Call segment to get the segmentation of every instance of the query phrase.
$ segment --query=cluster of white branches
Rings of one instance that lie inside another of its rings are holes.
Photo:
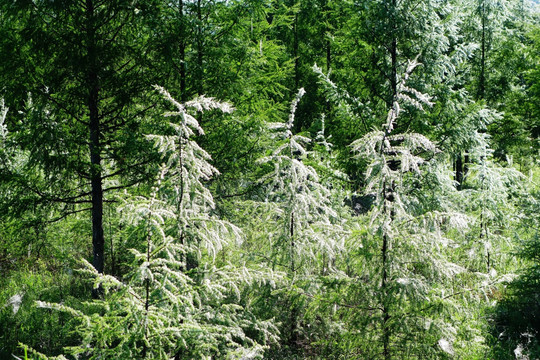
[[[80,345],[65,349],[71,354],[89,356],[93,358],[138,358],[169,359],[180,353],[199,358],[209,357],[209,348],[233,358],[260,359],[264,346],[247,335],[246,329],[254,329],[263,342],[276,342],[278,330],[271,320],[259,320],[230,298],[240,299],[241,287],[264,282],[275,275],[230,265],[218,267],[213,260],[225,245],[242,239],[239,228],[212,215],[215,203],[205,183],[219,172],[209,163],[210,155],[195,142],[193,136],[205,133],[189,110],[200,111],[215,109],[230,112],[233,107],[204,97],[182,104],[173,99],[165,89],[156,87],[163,97],[176,107],[177,111],[165,113],[165,117],[180,120],[168,122],[175,135],[152,134],[147,137],[156,144],[163,161],[149,197],[124,195],[119,210],[130,233],[144,243],[143,250],[131,249],[132,259],[131,271],[121,281],[112,276],[100,274],[87,262],[83,261],[81,271],[94,280],[94,287],[103,291],[103,299],[92,304],[104,310],[101,314],[74,309],[64,305],[39,302],[37,306],[67,312],[81,321],[78,331],[82,338]],[[198,258],[194,276],[188,269],[187,258],[190,254]],[[208,255],[204,256],[203,247]]]
[[[260,159],[259,163],[273,165],[274,169],[262,178],[261,182],[265,183],[268,190],[267,199],[275,204],[275,211],[279,213],[281,225],[273,237],[274,243],[288,254],[289,262],[298,264],[313,259],[322,254],[326,254],[328,259],[333,258],[338,250],[343,247],[343,236],[344,232],[337,218],[337,214],[331,203],[331,190],[323,185],[317,171],[311,166],[305,163],[310,153],[306,148],[312,140],[300,134],[294,134],[293,130],[295,114],[298,103],[305,93],[304,89],[300,89],[292,103],[288,121],[284,123],[271,123],[268,128],[273,131],[273,137],[278,141],[278,145],[269,156]],[[323,146],[331,146],[325,140]]]

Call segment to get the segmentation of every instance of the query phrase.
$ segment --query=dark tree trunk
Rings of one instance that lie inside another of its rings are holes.
[[[391,359],[390,339],[391,331],[389,328],[389,321],[391,317],[390,310],[387,301],[389,299],[388,288],[390,263],[389,256],[390,246],[391,248],[390,239],[387,233],[383,233],[382,246],[381,250],[382,262],[381,290],[382,300],[382,332],[383,354],[383,358],[387,360]],[[394,194],[395,192],[395,187],[393,183],[388,186],[384,183],[383,187],[384,191],[383,196],[385,200],[384,210],[386,213],[386,202],[393,202],[395,198]],[[390,217],[390,221],[393,221],[395,215],[391,209]]]
[[[298,91],[299,85],[299,56],[298,52],[299,46],[298,40],[299,42],[298,35],[298,14],[295,14],[295,16],[293,26],[293,38],[294,36],[293,45],[293,49],[294,67],[294,71],[295,87],[294,92]]]
[[[455,180],[457,184],[457,189],[460,190],[462,189],[463,180],[464,176],[463,169],[463,162],[461,153],[459,153],[455,161]]]
[[[104,243],[103,220],[103,195],[101,163],[100,129],[99,106],[99,79],[98,75],[99,67],[97,50],[95,36],[95,23],[94,4],[92,0],[86,0],[87,30],[87,51],[88,71],[87,75],[88,89],[89,131],[90,140],[89,145],[90,150],[91,172],[91,191],[92,213],[92,230],[93,260],[92,264],[99,273],[103,273],[104,267]]]
[[[463,184],[467,175],[468,171],[469,155],[467,152],[464,156],[460,153],[458,153],[454,163],[455,176],[454,178],[457,184],[456,183],[456,187],[459,191],[463,188]]]
[[[203,66],[203,31],[202,27],[203,25],[201,0],[197,0],[197,16],[198,22],[197,57],[197,89],[198,95],[203,95],[204,89],[203,83],[204,79],[203,80],[204,75]]]
[[[485,75],[486,53],[486,21],[485,4],[485,0],[480,0],[482,1],[481,10],[481,21],[482,25],[481,42],[481,56],[480,71],[478,91],[478,96],[477,94],[479,100],[483,100],[485,97],[486,78]]]
[[[390,110],[393,106],[393,102],[397,100],[397,64],[397,39],[393,37],[390,50],[391,60],[391,101],[388,107]]]
[[[326,51],[326,72],[329,73],[331,68],[331,44],[329,35],[330,29],[330,11],[328,3],[328,0],[323,0],[323,5],[322,7],[324,12],[325,22],[326,23],[324,28],[323,39],[326,37],[325,45]],[[331,104],[329,99],[326,99],[326,111],[329,116],[331,109]]]
[[[326,64],[327,72],[329,72],[331,68],[331,44],[329,39],[327,39],[326,42]],[[327,24],[325,35],[326,37],[329,31],[329,26]],[[328,22],[328,17],[327,20]]]
[[[382,239],[381,255],[382,259],[381,293],[382,297],[382,331],[383,359],[388,360],[392,358],[390,345],[391,331],[388,326],[391,318],[390,310],[387,301],[390,295],[388,294],[389,272],[391,265],[391,261],[389,258],[391,247],[390,238],[388,234],[384,233]],[[391,66],[390,73],[390,80],[391,92],[390,101],[387,107],[388,112],[394,107],[394,102],[397,101],[398,92],[397,87],[398,82],[397,41],[396,32],[397,34],[397,19],[392,14],[391,22],[392,36],[390,47]],[[387,212],[386,206],[387,202],[391,203],[395,201],[395,186],[393,183],[389,184],[383,184],[384,212]],[[391,0],[391,11],[394,15],[397,5],[397,0]],[[395,214],[390,209],[390,221],[394,221]],[[388,166],[397,170],[397,164],[392,162]],[[386,137],[390,134],[391,130],[389,127],[386,131]],[[384,151],[382,147],[380,151]]]
[[[463,173],[464,180],[467,175],[469,170],[468,164],[469,165],[470,162],[469,153],[466,153],[464,156]]]
[[[184,6],[184,0],[179,0],[179,11],[180,31],[180,35],[179,33],[180,39],[179,47],[180,53],[180,81],[181,101],[184,102],[187,100],[186,85],[186,75],[185,52],[186,45],[185,40],[185,29],[183,8]]]

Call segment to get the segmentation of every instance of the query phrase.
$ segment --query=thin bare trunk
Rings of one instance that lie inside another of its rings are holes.
[[[89,135],[90,139],[89,146],[90,150],[91,176],[92,227],[93,261],[93,265],[99,273],[103,273],[104,267],[104,243],[103,220],[103,194],[101,164],[100,128],[99,109],[99,66],[95,35],[95,10],[93,0],[86,0],[86,6],[87,28],[87,47],[88,67],[87,74],[88,96],[87,102],[89,113]]]
[[[482,101],[485,97],[486,77],[485,78],[486,56],[486,17],[485,0],[480,0],[482,1],[481,10],[481,21],[482,25],[481,44],[481,57],[480,72],[478,94],[478,99]]]
[[[197,36],[197,80],[196,78],[197,84],[197,89],[198,95],[202,95],[204,91],[204,84],[203,86],[204,81],[203,76],[204,78],[203,65],[203,32],[202,9],[201,0],[197,0],[197,17],[198,21]]]
[[[180,33],[179,35],[180,39],[179,47],[180,53],[180,81],[181,101],[184,102],[187,100],[186,85],[186,74],[185,51],[186,47],[185,36],[185,32],[184,15],[183,10],[184,4],[183,0],[179,0],[179,11]]]

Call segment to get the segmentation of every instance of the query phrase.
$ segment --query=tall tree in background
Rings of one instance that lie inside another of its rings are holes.
[[[520,1],[483,1],[462,1],[462,25],[460,31],[464,43],[468,43],[475,46],[469,61],[469,70],[466,71],[464,79],[469,79],[464,87],[476,102],[500,112],[501,116],[490,123],[487,129],[481,129],[491,135],[495,141],[491,143],[495,151],[494,155],[500,160],[506,160],[506,156],[512,156],[515,151],[526,153],[525,148],[530,147],[530,130],[524,118],[531,118],[527,110],[517,116],[526,106],[521,106],[526,99],[527,80],[525,74],[534,66],[528,54],[529,40],[527,33],[530,29],[527,24],[535,23],[530,6],[535,5]],[[456,176],[460,180],[466,175],[468,156],[457,157]],[[464,148],[464,155],[475,146],[470,145]],[[517,106],[516,101],[521,102]]]
[[[179,1],[167,3],[163,10],[162,18],[155,23],[154,40],[160,56],[165,85],[177,99],[185,99],[200,93],[233,102],[237,110],[233,115],[210,120],[204,114],[198,119],[207,131],[201,142],[214,158],[214,164],[223,175],[216,181],[218,190],[217,197],[244,193],[253,187],[251,180],[245,181],[238,175],[253,172],[255,161],[264,151],[265,142],[264,131],[266,122],[278,121],[286,112],[287,106],[284,100],[289,95],[286,86],[293,73],[293,62],[286,53],[285,46],[275,39],[275,33],[290,25],[290,15],[275,2],[267,0],[247,1],[223,1],[209,2],[204,0],[200,2]],[[202,89],[198,76],[202,73]]]
[[[489,90],[487,100],[490,105],[501,112],[503,116],[489,126],[488,130],[493,139],[494,156],[500,160],[506,160],[507,156],[516,158],[515,163],[520,165],[521,169],[525,169],[531,166],[538,146],[539,131],[536,101],[537,97],[536,91],[538,60],[538,13],[527,8],[527,2],[512,2],[508,10],[507,20],[496,39],[496,48],[492,51],[490,62],[492,70],[488,72]]]
[[[338,147],[344,149],[349,144],[371,130],[372,126],[381,126],[381,114],[386,114],[391,108],[396,95],[397,75],[405,71],[408,59],[417,58],[423,65],[409,81],[411,86],[423,92],[431,94],[436,105],[425,113],[410,107],[398,125],[398,131],[409,129],[423,133],[430,137],[432,132],[440,126],[441,120],[437,115],[441,108],[446,109],[455,105],[455,99],[449,104],[443,102],[445,96],[452,93],[456,85],[447,79],[456,76],[459,72],[461,49],[455,49],[459,45],[458,20],[459,8],[450,3],[442,3],[428,0],[418,1],[371,1],[361,6],[356,3],[329,3],[335,8],[346,14],[337,25],[332,38],[333,50],[331,79],[338,87],[324,85],[324,91],[330,99],[338,100],[333,115],[328,118],[328,130]],[[342,157],[349,173],[359,186],[363,185],[361,179],[362,163],[355,163],[348,160],[348,154],[344,153]],[[456,117],[447,122],[457,122]]]
[[[104,250],[103,211],[107,193],[142,181],[147,178],[144,168],[152,152],[140,150],[145,146],[139,131],[139,117],[148,110],[143,94],[147,93],[154,74],[148,70],[150,48],[144,24],[144,16],[149,16],[153,4],[119,0],[106,3],[89,0],[83,2],[59,1],[15,2],[3,5],[4,25],[14,27],[12,34],[3,42],[4,46],[14,45],[21,50],[14,56],[13,62],[4,63],[3,74],[16,63],[28,72],[23,78],[33,99],[33,107],[26,110],[24,124],[15,127],[16,137],[22,148],[30,153],[31,164],[39,175],[42,170],[51,181],[41,183],[40,189],[27,182],[27,190],[36,193],[40,202],[65,204],[62,213],[67,214],[87,210],[91,211],[92,226],[93,264],[98,272],[104,272]],[[14,79],[5,78],[6,91],[18,90]],[[15,109],[22,110],[19,102],[14,104]],[[80,205],[89,204],[89,209]]]

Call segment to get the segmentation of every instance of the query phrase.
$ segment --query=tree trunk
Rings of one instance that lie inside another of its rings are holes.
[[[455,180],[457,184],[457,189],[460,190],[462,189],[462,185],[464,176],[463,169],[463,164],[462,155],[463,154],[459,153],[456,158],[455,163]]]
[[[179,11],[180,33],[179,35],[180,39],[179,47],[180,55],[180,80],[181,102],[183,103],[187,101],[186,84],[186,75],[185,52],[186,45],[185,40],[185,29],[183,8],[184,6],[184,0],[179,0]]]
[[[390,339],[391,331],[387,326],[391,317],[390,311],[387,305],[387,299],[389,299],[388,288],[390,263],[389,254],[391,247],[389,234],[384,232],[382,240],[382,246],[381,250],[382,262],[381,292],[382,296],[382,334],[383,356],[385,360],[391,359]],[[398,90],[397,89],[398,79],[397,75],[398,71],[397,52],[397,39],[395,35],[397,31],[396,18],[391,18],[391,27],[394,35],[391,41],[390,51],[391,63],[390,85],[391,87],[391,100],[387,110],[390,111],[394,106],[394,102],[397,101]],[[386,204],[391,203],[395,201],[395,186],[393,182],[389,186],[385,183],[383,186],[384,208],[386,214]],[[393,15],[397,6],[397,0],[392,0],[391,5]],[[390,208],[390,221],[393,222],[395,216],[394,211]],[[386,137],[390,134],[391,130],[389,127],[386,131]],[[395,164],[388,165],[392,168]]]
[[[204,90],[203,81],[204,74],[203,69],[203,34],[202,25],[203,27],[202,15],[201,0],[197,0],[197,10],[198,28],[197,33],[198,31],[197,37],[198,35],[197,44],[197,89],[198,95],[203,95]]]
[[[99,68],[95,36],[95,22],[94,5],[93,0],[86,0],[87,30],[87,46],[88,68],[87,78],[88,84],[88,93],[89,127],[90,143],[89,141],[91,169],[91,192],[92,214],[92,230],[93,260],[92,264],[99,273],[103,273],[104,267],[104,243],[103,220],[103,195],[101,163],[100,129],[99,106],[99,79],[98,74]]]
[[[482,28],[481,39],[481,56],[480,71],[478,93],[477,95],[479,100],[483,100],[485,97],[486,78],[485,75],[486,51],[486,19],[485,0],[480,0],[482,1],[481,10],[481,24]]]
[[[294,92],[298,91],[299,85],[299,57],[298,50],[299,46],[298,39],[298,14],[295,14],[295,16],[293,26],[293,38],[294,36],[293,45],[293,49],[294,67],[294,71],[295,87]]]
[[[325,44],[326,52],[326,71],[329,75],[331,67],[331,45],[329,33],[330,33],[330,11],[328,3],[328,0],[323,0],[323,5],[322,7],[324,12],[325,24],[323,36],[323,39],[326,38]],[[326,99],[326,110],[328,116],[331,111],[331,104],[329,99]]]
[[[393,108],[393,104],[397,99],[397,39],[394,37],[392,40],[390,51],[391,59],[391,101],[387,109]]]
[[[297,327],[298,315],[298,308],[295,304],[291,305],[291,310],[289,318],[289,340],[288,342],[291,349],[295,354],[297,349],[298,343],[298,332]],[[295,255],[295,249],[296,245],[294,235],[295,237],[294,229],[295,225],[294,212],[292,212],[290,218],[290,226],[289,230],[290,240],[290,254],[291,258],[290,267],[291,274],[294,279],[296,270]]]
[[[387,294],[388,288],[389,268],[391,264],[389,260],[390,240],[388,233],[383,233],[382,246],[381,250],[382,262],[381,291],[382,299],[381,298],[382,312],[382,332],[383,354],[383,358],[387,360],[391,359],[390,338],[391,332],[388,326],[389,321],[391,317],[389,308],[386,300],[389,299],[389,294]],[[386,208],[386,202],[393,202],[395,189],[392,183],[388,188],[387,188],[386,182],[383,186],[384,207]],[[390,221],[394,221],[394,215],[391,209],[390,217]],[[385,208],[383,212],[387,212]]]
[[[388,235],[384,233],[383,238],[382,251],[382,273],[381,288],[383,296],[386,297],[382,301],[382,314],[383,318],[382,327],[383,354],[383,359],[390,359],[390,332],[388,328],[388,324],[390,317],[389,309],[386,305],[385,299],[387,298],[387,294],[386,294],[388,282],[388,274],[387,269],[388,265],[388,258],[389,242]]]

